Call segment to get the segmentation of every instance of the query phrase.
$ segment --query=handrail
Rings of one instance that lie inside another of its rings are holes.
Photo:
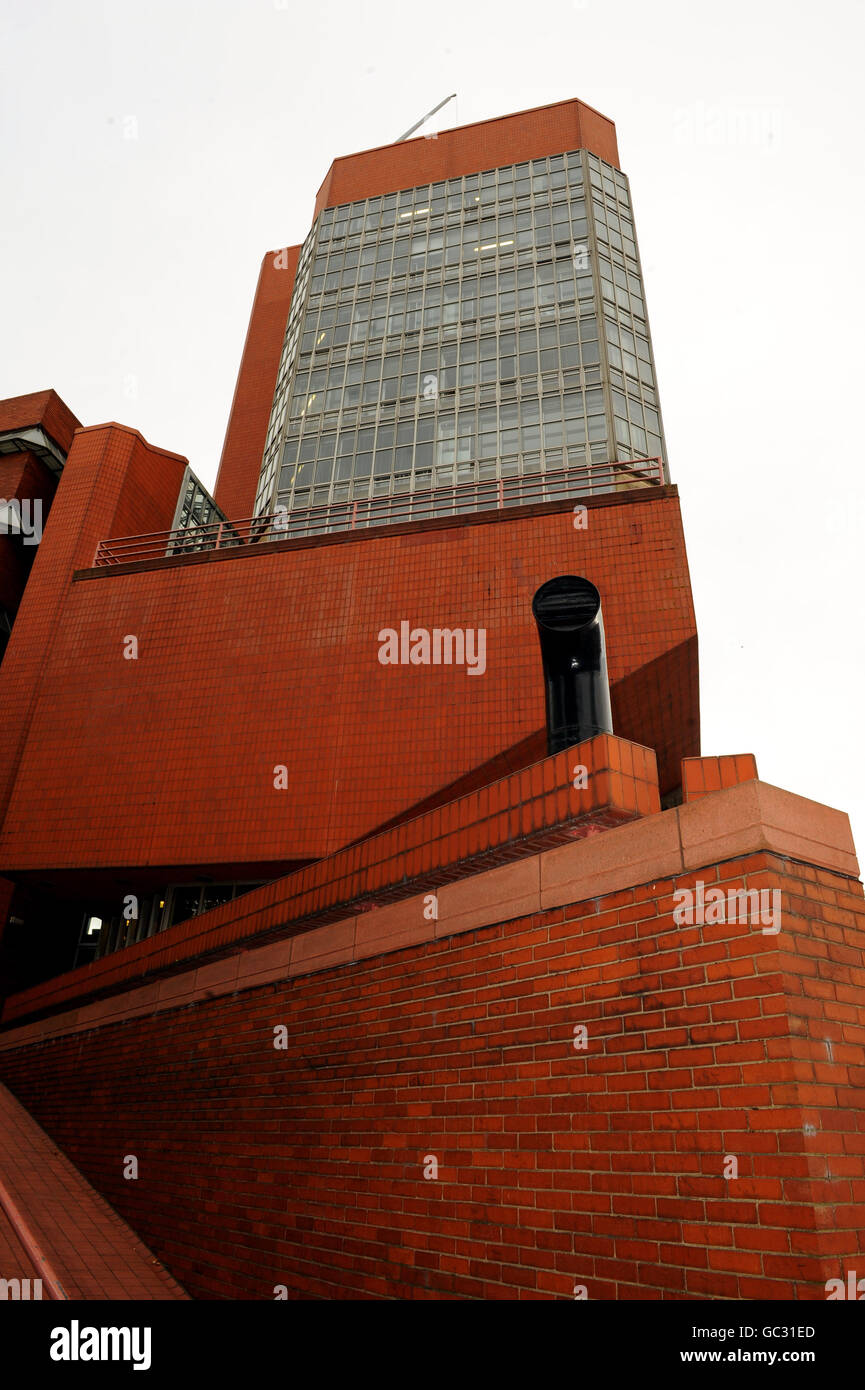
[[[5,1185],[0,1180],[0,1206],[39,1278],[47,1287],[50,1299],[64,1302],[68,1297],[52,1264],[49,1260],[42,1247]]]
[[[362,529],[378,525],[422,520],[556,500],[625,488],[664,485],[663,463],[658,457],[571,466],[517,477],[485,480],[387,496],[348,500],[273,512],[230,522],[218,520],[198,525],[100,541],[93,560],[96,568],[271,541]]]

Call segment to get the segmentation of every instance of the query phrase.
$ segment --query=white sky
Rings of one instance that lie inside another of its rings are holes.
[[[577,96],[616,121],[622,164],[631,181],[672,475],[680,488],[700,635],[704,753],[755,752],[762,779],[848,811],[865,857],[863,763],[863,454],[859,430],[845,429],[863,386],[863,0],[729,0],[723,5],[697,0],[533,0],[532,4],[319,0],[0,0],[0,185],[4,193],[0,232],[0,398],[53,387],[86,425],[112,419],[138,427],[150,442],[185,454],[206,485],[214,479],[260,261],[265,250],[304,240],[316,192],[333,157],[392,141],[446,94],[459,93],[427,131]]]

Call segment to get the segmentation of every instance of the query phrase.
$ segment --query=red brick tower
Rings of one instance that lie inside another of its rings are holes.
[[[76,430],[0,672],[8,734],[0,754],[0,867],[8,903],[0,1076],[194,1297],[422,1297],[815,1298],[862,1253],[862,893],[845,816],[759,782],[753,758],[699,756],[697,639],[676,487],[670,485],[630,197],[611,122],[576,101],[335,160],[321,188],[305,245],[265,256],[212,501],[179,459],[118,424]],[[546,580],[565,573],[587,577],[602,596],[614,729],[548,757],[542,670],[531,598]],[[117,1153],[139,1153],[147,1181],[124,1183]],[[452,659],[424,655],[443,634]]]

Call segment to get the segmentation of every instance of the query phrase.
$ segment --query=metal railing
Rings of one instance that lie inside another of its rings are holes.
[[[658,457],[634,460],[587,464],[516,477],[475,482],[379,497],[341,501],[299,509],[279,511],[237,521],[215,521],[197,526],[101,541],[96,550],[93,567],[101,567],[310,536],[494,510],[664,484],[663,463]]]

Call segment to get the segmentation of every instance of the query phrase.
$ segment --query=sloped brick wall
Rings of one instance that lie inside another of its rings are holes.
[[[862,889],[853,878],[764,851],[580,901],[567,877],[576,848],[551,851],[546,901],[569,898],[548,911],[168,1012],[0,1053],[0,1077],[195,1297],[271,1299],[282,1284],[292,1297],[572,1298],[578,1284],[593,1298],[823,1299],[826,1280],[862,1263],[865,1218],[865,1042]],[[773,936],[748,923],[676,926],[673,892],[698,881],[725,888],[781,888],[782,930]],[[662,841],[649,824],[609,833],[624,845],[655,834],[660,868]],[[123,1156],[139,1156],[139,1181],[123,1181]],[[698,805],[702,823],[721,812],[706,799]],[[274,1028],[287,1027],[287,1049],[274,1049]],[[573,1046],[579,1025],[588,1029],[585,1050]],[[739,1176],[724,1177],[733,1156]]]

